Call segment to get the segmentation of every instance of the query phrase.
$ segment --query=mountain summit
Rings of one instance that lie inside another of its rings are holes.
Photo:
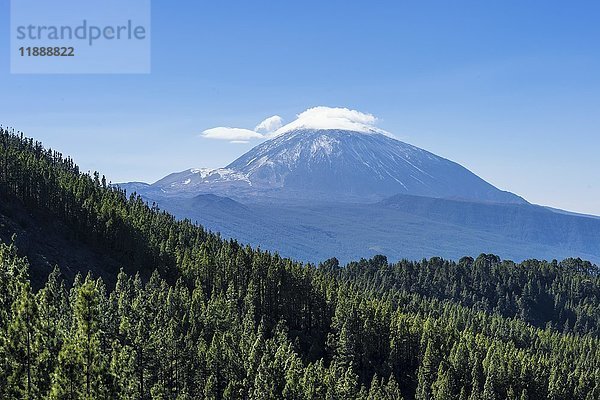
[[[300,129],[286,131],[256,146],[224,168],[214,170],[206,169],[193,169],[170,175],[152,185],[165,193],[214,193],[236,197],[261,196],[292,198],[305,198],[329,200],[374,201],[397,194],[404,194],[481,202],[504,203],[527,203],[522,198],[509,192],[501,191],[458,164],[376,131],[359,131],[335,129]]]
[[[226,168],[240,172],[256,187],[276,189],[298,193],[304,192],[318,196],[344,198],[354,197],[360,199],[381,198],[396,194],[408,194],[431,197],[450,198],[487,202],[520,203],[525,201],[514,194],[501,191],[458,164],[380,133],[368,133],[345,130],[313,130],[301,129],[287,132],[257,146],[230,164]]]

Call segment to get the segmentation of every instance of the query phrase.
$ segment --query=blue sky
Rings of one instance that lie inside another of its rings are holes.
[[[462,164],[500,188],[513,191],[532,202],[600,215],[600,17],[600,2],[509,1],[481,2],[319,1],[192,1],[175,3],[155,0],[152,6],[152,74],[143,75],[10,75],[8,23],[1,24],[0,58],[0,123],[18,128],[73,157],[86,170],[101,170],[112,182],[136,180],[153,181],[169,173],[192,167],[217,167],[225,165],[257,143],[237,144],[201,138],[201,131],[218,126],[252,128],[265,118],[277,114],[289,122],[299,113],[313,106],[346,107],[378,116],[378,126],[404,140]],[[2,22],[9,20],[9,1],[1,0]]]

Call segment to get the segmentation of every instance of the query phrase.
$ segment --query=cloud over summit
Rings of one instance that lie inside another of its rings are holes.
[[[219,127],[208,129],[202,132],[202,137],[209,139],[227,140],[233,143],[247,143],[252,140],[268,139],[283,133],[299,129],[349,130],[369,134],[378,133],[390,136],[392,135],[376,126],[378,120],[375,116],[355,110],[351,110],[347,108],[318,106],[308,109],[297,115],[295,120],[283,126],[283,120],[278,114],[268,118],[259,123],[253,130],[244,128]]]
[[[375,133],[390,134],[376,126],[377,118],[371,114],[365,113],[355,110],[351,110],[347,108],[335,108],[319,106],[307,110],[297,115],[297,119],[278,130],[275,134],[279,134],[299,129],[348,130],[364,133]]]

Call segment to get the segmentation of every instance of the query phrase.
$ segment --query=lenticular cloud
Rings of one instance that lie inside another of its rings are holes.
[[[257,139],[268,139],[281,134],[295,130],[302,129],[327,130],[346,130],[370,134],[378,133],[393,136],[376,125],[378,121],[376,117],[371,114],[345,108],[320,106],[311,108],[297,115],[295,120],[284,126],[282,118],[277,115],[268,118],[259,123],[253,130],[242,128],[216,127],[203,131],[202,136],[209,139],[227,140],[233,143],[246,142]]]
[[[276,131],[276,134],[280,134],[294,130],[301,129],[334,130],[347,130],[365,133],[380,133],[389,135],[389,133],[377,127],[376,128],[377,118],[371,114],[345,108],[334,108],[321,106],[309,109],[297,115],[297,119]]]
[[[260,139],[264,136],[257,132],[247,129],[240,128],[220,127],[204,130],[202,134],[203,138],[212,139],[227,140],[234,143],[247,142],[252,139]]]
[[[274,132],[283,126],[283,121],[281,117],[276,115],[266,119],[259,124],[255,127],[254,131],[259,132],[265,134],[269,134]]]

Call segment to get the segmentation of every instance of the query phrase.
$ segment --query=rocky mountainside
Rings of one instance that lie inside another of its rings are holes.
[[[218,169],[192,169],[170,175],[142,190],[158,190],[163,194],[178,195],[211,193],[240,198],[251,196],[265,196],[289,198],[306,198],[326,200],[349,200],[361,202],[377,201],[395,194],[402,194],[493,203],[527,203],[522,198],[514,194],[500,190],[458,164],[424,150],[376,132],[369,133],[335,129],[300,129],[286,132],[258,145],[224,168]],[[123,187],[139,191],[139,187]]]

